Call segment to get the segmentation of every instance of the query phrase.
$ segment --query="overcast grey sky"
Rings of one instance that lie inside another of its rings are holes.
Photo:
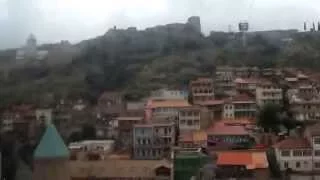
[[[147,27],[175,22],[185,22],[189,16],[196,15],[201,17],[202,29],[205,34],[212,30],[228,30],[228,25],[232,25],[234,31],[236,30],[238,22],[242,20],[248,20],[250,24],[250,30],[285,29],[291,28],[302,29],[304,20],[310,22],[320,20],[320,0],[210,0],[0,0],[0,49],[11,47],[19,47],[24,43],[25,39],[31,32],[35,34],[40,43],[55,42],[62,40],[68,40],[75,42],[102,34],[115,25],[120,28],[125,28],[129,26],[135,26],[139,29],[143,29]]]

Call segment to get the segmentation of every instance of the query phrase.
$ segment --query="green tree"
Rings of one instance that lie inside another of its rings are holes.
[[[267,105],[263,106],[259,113],[258,120],[258,125],[264,129],[264,131],[271,132],[278,132],[279,130],[278,128],[281,123],[281,108],[279,105],[273,104],[265,104]]]
[[[87,124],[85,124],[82,128],[82,139],[85,140],[89,140],[96,139],[96,129],[93,125]]]

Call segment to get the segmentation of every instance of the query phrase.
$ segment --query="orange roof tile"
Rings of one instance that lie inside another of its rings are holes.
[[[252,158],[251,153],[245,152],[219,152],[218,155],[218,159],[217,164],[220,165],[248,165],[252,164]]]
[[[224,152],[218,152],[218,156],[217,165],[241,165],[246,166],[247,169],[257,169],[266,168],[268,167],[268,163],[265,152],[245,151],[226,151]]]
[[[193,134],[193,141],[206,141],[207,139],[207,133],[204,131],[194,131]]]
[[[193,142],[206,141],[207,139],[207,133],[205,131],[199,130],[201,131],[186,132],[181,134],[180,137],[180,142]]]
[[[149,100],[149,102],[147,104],[147,108],[151,108],[168,107],[187,107],[191,106],[187,100]]]
[[[290,149],[307,148],[311,148],[311,147],[307,139],[303,138],[299,138],[291,137],[289,138],[288,138],[277,143],[273,145],[274,148],[285,149]]]

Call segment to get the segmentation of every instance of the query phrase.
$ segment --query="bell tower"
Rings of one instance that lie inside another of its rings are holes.
[[[70,180],[69,167],[68,168],[69,153],[68,149],[64,143],[61,137],[53,124],[49,124],[47,127],[45,132],[40,142],[35,151],[34,156],[34,163],[33,180]]]

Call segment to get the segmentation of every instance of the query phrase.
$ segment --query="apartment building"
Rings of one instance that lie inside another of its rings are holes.
[[[290,137],[286,139],[281,141],[273,146],[275,150],[276,157],[281,170],[284,171],[290,168],[294,171],[304,172],[308,172],[319,171],[320,169],[320,124],[317,124],[306,128],[306,129],[302,138],[294,137]]]
[[[220,121],[212,125],[207,131],[208,139],[208,148],[213,149],[223,149],[244,148],[248,148],[253,146],[255,142],[251,136],[250,135],[249,131],[243,125],[230,123],[225,123],[224,121]]]
[[[256,89],[259,81],[258,79],[248,78],[237,78],[234,80],[236,91],[240,93],[247,92],[254,94],[255,94]]]
[[[225,101],[223,108],[223,118],[226,119],[232,119],[255,118],[257,112],[257,108],[256,103],[254,99],[244,94],[242,94],[231,98]]]
[[[169,89],[163,88],[165,89],[161,89],[154,91],[151,92],[151,99],[164,99],[162,100],[169,99],[177,99],[184,100],[188,99],[188,91],[182,90],[175,90]]]
[[[115,92],[109,92],[105,91],[107,92],[102,93],[100,97],[98,99],[98,112],[103,115],[114,116],[118,116],[125,108],[125,104],[123,101],[122,94]]]
[[[299,99],[301,100],[296,100],[290,103],[291,105],[291,112],[292,112],[295,119],[299,121],[320,121],[320,100],[318,99],[305,100]]]
[[[210,101],[201,102],[200,105],[202,107],[204,107],[208,109],[210,113],[210,115],[213,119],[214,120],[219,120],[223,118],[223,112],[224,100],[208,100]]]
[[[235,86],[234,81],[235,77],[234,72],[234,68],[230,67],[217,67],[216,69],[216,73],[215,80],[216,88],[217,92],[222,93],[224,93],[228,95],[232,95],[235,94],[235,90],[234,88]]]
[[[266,81],[264,81],[259,84],[256,89],[256,101],[258,106],[261,107],[266,104],[279,104],[279,106],[282,102],[282,89],[278,86],[270,82]]]
[[[187,100],[149,100],[146,105],[145,112],[145,117],[146,121],[149,121],[154,118],[165,117],[178,117],[179,110],[182,108],[188,107],[191,106]]]
[[[179,111],[178,117],[179,125],[179,129],[182,131],[198,130],[209,127],[209,125],[211,125],[213,117],[212,118],[212,114],[207,108],[199,106],[193,106],[189,107],[181,108]]]
[[[171,148],[175,142],[175,124],[170,122],[164,123],[158,123],[146,124],[134,125],[133,132],[133,159],[161,159],[164,157],[168,156]]]
[[[118,124],[118,133],[117,131],[118,137],[118,141],[122,143],[120,144],[123,146],[127,146],[132,145],[132,139],[133,129],[134,125],[143,123],[143,117],[129,117],[119,116],[121,117],[117,117],[116,120]]]
[[[199,78],[195,80],[190,82],[190,89],[192,97],[193,103],[197,104],[200,102],[201,102],[214,99],[214,84],[212,79],[210,78]]]

